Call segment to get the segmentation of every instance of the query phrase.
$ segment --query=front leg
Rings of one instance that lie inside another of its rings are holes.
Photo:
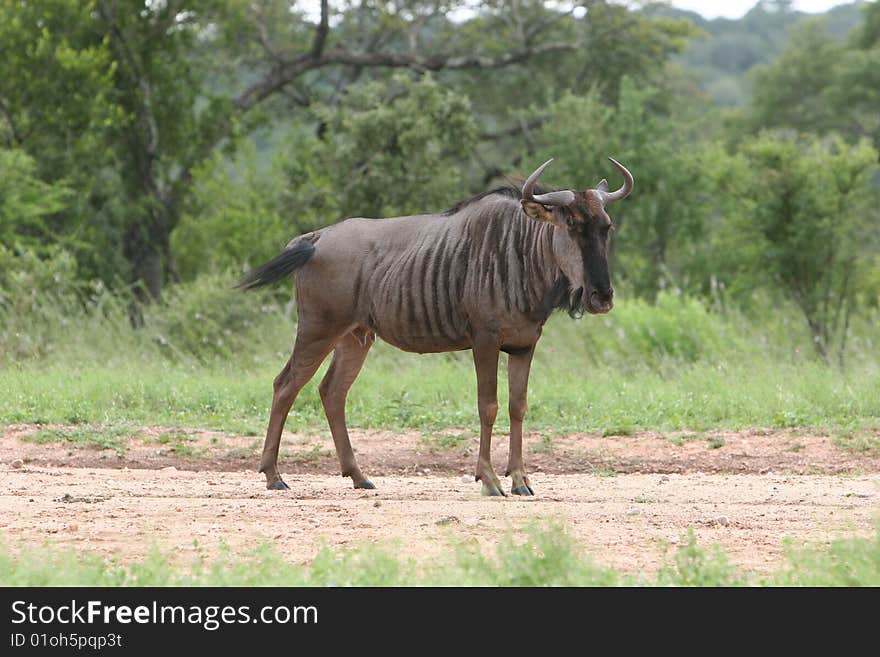
[[[530,367],[534,350],[534,346],[526,353],[510,355],[508,363],[509,397],[510,432],[509,461],[507,470],[505,474],[512,477],[512,494],[530,496],[534,494],[525,472],[522,454],[522,438],[523,422],[527,408],[527,390]]]
[[[491,441],[493,426],[498,412],[497,393],[497,376],[499,353],[498,342],[493,339],[474,340],[473,353],[477,378],[478,406],[481,427],[479,452],[475,478],[482,482],[482,494],[490,496],[504,496],[500,482],[491,465]]]

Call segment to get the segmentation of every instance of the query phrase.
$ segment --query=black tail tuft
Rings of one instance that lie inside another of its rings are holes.
[[[301,267],[313,256],[315,249],[313,244],[305,240],[299,240],[271,260],[259,266],[246,274],[236,287],[240,289],[248,290],[275,283]]]

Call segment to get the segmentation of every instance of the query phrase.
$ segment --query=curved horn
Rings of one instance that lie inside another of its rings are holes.
[[[550,192],[536,196],[532,193],[536,183],[544,169],[553,161],[552,157],[532,173],[523,185],[522,194],[522,199],[526,201],[532,201],[546,205],[559,206],[567,206],[574,202],[575,198],[575,194],[569,190]]]
[[[624,183],[622,187],[614,192],[610,192],[598,190],[602,197],[604,203],[608,203],[624,199],[630,194],[633,188],[634,179],[631,173],[622,165],[614,159],[610,157],[608,158],[624,177]]]

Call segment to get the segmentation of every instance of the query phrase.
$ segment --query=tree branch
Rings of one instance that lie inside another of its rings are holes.
[[[577,48],[577,43],[550,43],[492,57],[477,54],[457,55],[436,55],[424,57],[408,53],[378,52],[352,52],[340,49],[328,51],[316,59],[309,53],[287,62],[276,62],[264,77],[246,89],[233,100],[233,105],[240,111],[246,111],[307,71],[331,65],[345,65],[363,67],[408,68],[419,71],[458,70],[477,68],[500,68],[524,62],[533,57],[553,52],[570,51]]]
[[[272,60],[280,60],[282,59],[271,44],[265,20],[261,10],[258,7],[255,12],[254,24],[255,24],[257,31],[257,39],[263,49]]]
[[[137,115],[145,129],[145,143],[143,144],[146,161],[142,163],[143,168],[142,175],[145,188],[155,192],[159,192],[153,173],[153,166],[158,156],[158,145],[159,139],[157,123],[153,111],[152,90],[139,62],[129,46],[125,36],[116,21],[114,4],[113,11],[108,11],[104,3],[99,3],[98,8],[102,17],[107,23],[113,37],[110,42],[120,55],[121,59],[127,62],[141,92],[142,102],[134,109]],[[135,160],[139,160],[139,154],[136,154]]]
[[[154,15],[156,19],[152,31],[154,37],[158,38],[180,22],[182,13],[180,9],[181,0],[168,0],[163,7],[160,5],[158,9],[154,9]]]
[[[287,62],[276,62],[262,79],[251,85],[243,92],[233,99],[233,106],[240,112],[245,112],[273,93],[278,91],[285,86],[307,71],[316,67],[308,55],[302,55],[294,60]]]
[[[575,43],[552,43],[492,57],[477,54],[459,55],[438,55],[423,57],[399,53],[358,53],[339,50],[328,52],[321,60],[321,65],[334,64],[342,64],[372,67],[410,68],[422,71],[455,70],[474,68],[499,68],[523,62],[537,55],[576,49]]]
[[[430,16],[427,14],[423,14],[414,19],[407,34],[408,51],[410,55],[415,55],[418,51],[418,45],[420,33]]]
[[[551,17],[535,22],[524,34],[523,39],[526,44],[531,43],[536,36],[547,28],[556,25],[564,19],[572,15],[576,7],[576,5],[563,12],[555,12]]]
[[[311,56],[313,60],[319,60],[323,54],[329,30],[329,13],[328,0],[321,0],[321,15],[319,23],[316,29],[311,51]]]

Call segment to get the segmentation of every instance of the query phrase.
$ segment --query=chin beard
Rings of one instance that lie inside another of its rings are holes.
[[[589,312],[588,303],[585,296],[583,286],[578,288],[569,290],[567,301],[563,307],[572,318],[578,319],[582,317],[585,312]]]
[[[567,278],[560,276],[554,283],[553,287],[544,298],[544,309],[548,317],[554,310],[562,310],[566,312],[573,318],[577,319],[583,316],[584,312],[589,312],[587,302],[585,296],[583,287],[572,288]]]

